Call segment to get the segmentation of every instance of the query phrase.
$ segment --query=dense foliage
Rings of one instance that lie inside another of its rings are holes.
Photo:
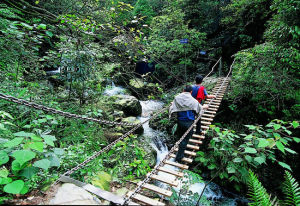
[[[119,97],[110,98],[102,95],[105,89],[114,83],[127,89],[127,93],[142,100],[161,99],[169,103],[181,85],[193,81],[195,75],[208,73],[217,60],[222,56],[223,67],[221,73],[225,74],[234,60],[231,85],[215,126],[211,127],[211,138],[197,155],[196,163],[190,167],[200,175],[207,171],[207,177],[227,186],[232,183],[236,191],[246,194],[246,183],[250,181],[252,200],[259,198],[266,202],[270,193],[279,194],[280,176],[286,168],[295,178],[299,178],[299,130],[300,102],[299,77],[300,3],[296,0],[176,0],[110,0],[106,1],[94,0],[46,0],[42,1],[4,0],[0,4],[0,93],[32,101],[60,110],[113,121],[123,121],[127,118],[133,118],[118,105]],[[64,172],[83,161],[130,129],[66,118],[9,102],[0,99],[0,203],[35,190],[45,190]],[[73,173],[73,177],[109,190],[112,180],[124,186],[126,182],[138,178],[143,178],[155,163],[155,156],[146,140],[141,141],[138,134],[134,134],[119,143],[106,153],[99,156],[86,167]],[[299,191],[290,173],[286,173],[284,194],[289,198],[285,201],[299,201]],[[157,127],[174,134],[176,127],[167,117],[167,112],[157,118]],[[137,73],[137,64],[141,62],[150,63],[156,67],[153,72]],[[254,173],[263,178],[263,184],[269,181],[275,182],[264,190]],[[175,205],[180,201],[189,204],[181,195],[170,198]],[[188,172],[189,182],[197,175]],[[195,194],[192,199],[200,201],[201,196]],[[254,197],[256,190],[261,192],[261,197]],[[203,198],[200,203],[206,204],[209,200]],[[187,39],[189,43],[183,44],[181,39]]]

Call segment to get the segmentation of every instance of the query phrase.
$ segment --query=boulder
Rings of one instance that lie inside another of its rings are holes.
[[[142,107],[139,101],[136,97],[128,95],[115,95],[116,99],[115,104],[117,108],[123,111],[125,116],[140,116],[142,111]]]
[[[132,117],[123,118],[122,122],[137,124],[141,123],[141,121],[135,117],[134,117],[130,116]],[[143,127],[141,125],[134,133],[138,134],[142,134],[144,131]],[[123,126],[126,132],[127,131],[129,131],[127,130],[132,128],[132,126]]]
[[[82,188],[70,183],[65,183],[59,188],[54,198],[50,200],[49,205],[98,205],[100,204],[96,201],[94,199],[93,195],[92,195]]]

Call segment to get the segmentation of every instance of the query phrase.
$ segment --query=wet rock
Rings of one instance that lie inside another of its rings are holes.
[[[114,96],[116,100],[115,103],[116,107],[124,112],[125,116],[137,116],[141,115],[142,109],[141,105],[139,101],[136,97],[127,95],[118,95]]]
[[[96,201],[94,199],[93,195],[92,195],[82,188],[70,183],[65,183],[59,188],[54,198],[50,200],[49,205],[97,205],[100,204]]]
[[[141,121],[135,117],[134,117],[130,116],[132,117],[123,118],[122,122],[137,124],[139,124]],[[134,133],[138,134],[142,134],[144,131],[143,127],[139,127]],[[132,126],[125,126],[124,125],[125,131],[129,131],[127,130],[133,127]]]

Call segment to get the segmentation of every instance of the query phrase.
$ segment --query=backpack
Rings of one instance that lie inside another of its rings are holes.
[[[206,96],[205,97],[204,91],[205,87],[204,86],[200,86],[197,93],[196,100],[201,104],[202,101],[205,100]]]

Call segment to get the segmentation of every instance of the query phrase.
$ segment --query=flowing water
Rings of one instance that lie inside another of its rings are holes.
[[[244,198],[230,192],[224,190],[223,191],[221,187],[214,183],[210,183],[206,188],[203,195],[208,201],[199,205],[215,205],[226,206],[243,205],[247,205],[247,200]],[[205,184],[200,178],[198,182],[193,181],[193,184],[189,180],[189,176],[186,172],[184,177],[181,181],[178,187],[173,189],[176,193],[177,199],[173,200],[173,204],[180,205],[196,205],[199,196],[204,188]],[[164,141],[166,139],[167,133],[150,128],[148,121],[147,123],[143,124],[144,131],[143,136],[149,140],[150,144],[157,153],[157,165],[168,153],[168,149]],[[152,114],[162,108],[165,105],[159,101],[149,100],[147,101],[140,101],[142,108],[142,113],[140,117],[137,118],[141,120],[139,121],[144,121],[150,118]],[[112,86],[107,88],[104,92],[105,95],[112,96],[118,94],[124,94],[125,88],[115,86],[112,81]],[[169,179],[174,176],[168,174],[163,172],[159,172],[159,175]],[[183,187],[187,187],[187,194],[181,194],[181,190]],[[160,186],[166,188],[170,186],[159,182],[155,183]],[[169,165],[163,166],[169,168],[173,170],[177,170],[177,168]]]

